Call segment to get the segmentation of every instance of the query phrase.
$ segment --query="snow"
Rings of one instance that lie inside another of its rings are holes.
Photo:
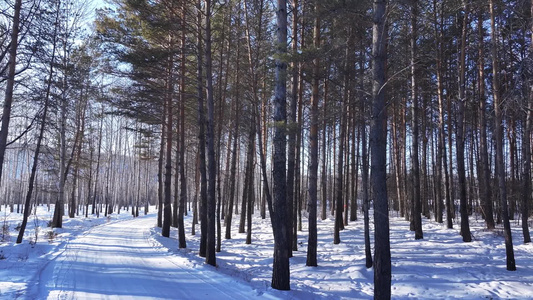
[[[200,226],[196,227],[198,235],[190,236],[192,216],[186,216],[187,249],[177,249],[177,230],[173,228],[170,238],[161,237],[154,212],[134,219],[127,211],[109,217],[64,219],[64,229],[56,229],[57,236],[48,241],[46,224],[54,210],[48,212],[45,207],[38,207],[38,221],[31,217],[23,244],[14,244],[16,233],[14,228],[22,219],[21,214],[0,212],[0,224],[9,224],[11,234],[0,246],[0,298],[6,299],[227,299],[371,299],[373,294],[373,270],[365,268],[363,229],[362,219],[350,223],[341,234],[341,244],[333,245],[333,217],[318,221],[318,267],[306,267],[307,225],[304,218],[303,232],[298,232],[299,249],[291,260],[291,291],[277,291],[270,288],[273,242],[269,219],[261,220],[258,215],[254,215],[251,246],[245,244],[246,234],[237,232],[239,218],[234,218],[232,240],[222,239],[222,252],[217,253],[217,268],[209,266],[198,255]],[[510,272],[505,270],[505,249],[501,228],[491,231],[484,230],[482,220],[470,219],[474,242],[463,243],[459,234],[459,224],[453,230],[430,220],[423,219],[424,239],[416,241],[405,219],[393,216],[391,220],[392,294],[394,299],[458,299],[533,299],[533,244],[523,245],[521,229],[513,220],[514,250],[518,271]],[[34,234],[35,223],[39,225],[40,231],[37,242],[32,245],[29,240]]]
[[[127,213],[111,215],[107,217],[72,218],[64,217],[63,228],[57,228],[52,231],[47,225],[53,216],[53,205],[49,211],[46,206],[37,206],[37,217],[31,215],[28,222],[23,241],[20,245],[15,243],[18,233],[17,227],[22,223],[22,213],[11,213],[3,206],[0,215],[0,229],[9,228],[9,231],[0,232],[0,299],[12,299],[22,297],[26,294],[31,285],[36,283],[38,274],[48,262],[54,260],[63,253],[69,242],[93,227],[100,225],[112,223],[131,218]]]

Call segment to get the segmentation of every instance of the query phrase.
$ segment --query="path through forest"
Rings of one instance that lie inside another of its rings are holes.
[[[30,299],[131,299],[230,299],[275,298],[257,291],[234,278],[219,273],[207,266],[193,268],[183,263],[182,258],[169,255],[166,249],[153,247],[149,239],[149,232],[154,223],[154,217],[144,217],[107,224],[95,227],[68,243],[64,252],[55,259],[49,262],[39,275],[39,282],[34,284],[36,289]]]

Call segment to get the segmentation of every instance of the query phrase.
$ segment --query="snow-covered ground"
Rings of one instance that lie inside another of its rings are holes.
[[[69,242],[93,227],[104,224],[113,223],[132,218],[127,212],[98,218],[91,216],[87,218],[72,218],[64,217],[63,228],[53,230],[47,226],[53,216],[53,204],[49,212],[46,206],[37,206],[37,217],[31,215],[28,222],[23,241],[20,245],[15,243],[18,235],[18,228],[22,221],[22,213],[10,213],[4,206],[0,212],[0,299],[24,298],[31,284],[36,282],[38,274],[48,262],[54,260],[63,253]]]
[[[222,252],[217,253],[217,268],[207,266],[197,254],[199,245],[199,225],[196,236],[191,235],[191,216],[186,217],[187,249],[177,249],[177,230],[172,229],[171,238],[160,237],[160,229],[155,228],[155,213],[135,219],[126,211],[108,218],[65,218],[64,229],[55,230],[58,235],[50,240],[46,224],[51,218],[52,211],[47,212],[45,207],[38,207],[38,221],[32,215],[24,242],[19,245],[14,244],[16,237],[15,227],[21,220],[21,214],[0,212],[0,225],[7,224],[11,230],[0,246],[0,299],[20,298],[35,299],[55,298],[68,299],[136,298],[183,299],[259,298],[274,299],[371,299],[373,294],[373,271],[364,267],[363,220],[350,223],[341,234],[342,244],[333,245],[333,218],[318,222],[319,230],[318,267],[306,267],[307,225],[304,219],[304,232],[298,232],[299,249],[291,260],[291,291],[283,292],[270,289],[273,242],[269,221],[254,216],[251,245],[245,245],[246,234],[238,234],[238,218],[234,218],[232,240],[222,239]],[[434,299],[533,299],[533,244],[523,245],[521,229],[513,222],[514,248],[518,271],[510,272],[505,270],[505,249],[501,230],[484,231],[482,221],[471,217],[471,227],[474,237],[473,243],[463,243],[458,233],[458,224],[451,230],[430,220],[424,220],[424,240],[415,241],[408,223],[401,218],[391,216],[392,286],[393,298]],[[37,244],[31,245],[28,240],[34,235],[35,223],[40,226]]]
[[[445,224],[439,224],[429,220],[423,219],[424,239],[415,241],[413,232],[409,232],[409,223],[402,218],[391,216],[392,294],[394,299],[412,298],[417,299],[533,299],[533,244],[524,245],[521,229],[513,223],[514,252],[518,270],[514,272],[506,271],[503,234],[500,229],[493,231],[484,231],[482,220],[471,219],[471,229],[475,241],[463,244],[458,223],[453,230],[446,229]],[[350,223],[341,234],[341,244],[333,245],[334,220],[330,215],[328,220],[318,220],[318,267],[306,267],[307,233],[307,223],[303,222],[303,232],[298,232],[299,249],[291,260],[291,292],[285,292],[286,298],[293,299],[373,299],[373,270],[365,268],[363,221],[361,216],[358,221]],[[216,254],[220,272],[243,278],[258,290],[268,290],[270,285],[273,244],[269,219],[263,220],[255,216],[253,223],[252,245],[245,245],[246,233],[238,233],[238,217],[233,227],[231,240],[222,240],[222,252]],[[159,234],[160,230],[153,228],[152,237],[175,255],[188,257],[194,264],[201,264],[204,260],[196,255],[199,244],[199,235],[191,236],[187,230],[188,250],[177,250],[177,231],[172,232],[172,239],[162,238]],[[190,228],[191,218],[187,218],[186,228]],[[373,244],[373,233],[370,238]]]

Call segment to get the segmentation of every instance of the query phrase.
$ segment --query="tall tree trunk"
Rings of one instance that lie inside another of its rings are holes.
[[[310,114],[311,120],[309,138],[309,156],[310,154],[308,175],[309,179],[308,187],[309,193],[308,207],[309,211],[308,224],[308,232],[309,230],[307,253],[306,266],[317,266],[317,204],[318,158],[318,134],[319,112],[318,108],[319,94],[319,67],[320,61],[317,55],[313,62],[312,81],[312,93]],[[318,1],[314,1],[313,3],[316,16],[314,24],[314,45],[317,49],[320,45],[320,20],[318,14]],[[325,217],[325,197],[322,201],[322,216]]]
[[[463,238],[463,242],[470,242],[472,241],[469,225],[467,206],[466,180],[465,167],[465,138],[464,136],[466,127],[464,123],[465,106],[466,98],[465,93],[466,57],[466,49],[469,9],[469,4],[464,0],[463,1],[463,5],[464,13],[462,25],[462,30],[459,75],[459,92],[457,120],[456,146],[457,168],[459,183],[461,226],[461,234]]]
[[[287,52],[287,5],[286,0],[278,0],[276,10],[276,27],[277,37],[275,42],[277,57],[275,61],[275,82],[274,115],[275,129],[273,141],[274,145],[273,158],[273,200],[274,218],[271,220],[275,223],[274,230],[274,259],[273,264],[272,287],[279,290],[290,290],[290,278],[288,244],[289,243],[288,236],[286,186],[286,124],[287,120],[286,111],[286,93],[287,71],[287,64],[284,57]]]
[[[362,199],[363,203],[364,232],[365,250],[365,265],[367,268],[371,268],[373,264],[372,258],[370,238],[370,230],[369,207],[369,181],[368,183],[369,175],[369,165],[367,141],[366,121],[366,117],[365,112],[366,106],[365,99],[362,97],[360,100],[360,112],[361,116],[360,125],[361,142],[362,150],[361,154],[362,164],[362,191],[363,195]]]
[[[435,16],[435,30],[437,55],[436,59],[437,65],[436,76],[437,74],[437,92],[439,116],[439,139],[437,144],[438,168],[442,170],[444,174],[440,171],[438,176],[441,177],[444,175],[444,185],[446,209],[447,228],[453,228],[453,224],[451,212],[450,178],[448,172],[448,167],[446,151],[446,138],[445,127],[443,90],[442,67],[442,32],[439,28],[439,20],[442,16],[438,15],[437,0],[433,0],[433,4]],[[438,218],[442,221],[443,206],[441,201],[439,201],[437,210]]]
[[[360,145],[360,132],[358,129],[356,135],[356,127],[357,125],[355,111],[352,117],[353,119],[352,145],[353,149],[352,150],[352,172],[351,176],[352,186],[352,191],[350,201],[351,201],[350,206],[350,221],[357,221],[357,211],[358,207],[357,201],[359,184],[359,177]]]
[[[101,108],[101,116],[99,129],[98,142],[98,147],[97,160],[95,172],[95,180],[93,196],[92,201],[92,215],[96,214],[98,212],[96,203],[97,197],[97,193],[99,177],[100,164],[102,143],[103,123],[103,105]],[[139,185],[140,187],[140,182]]]
[[[249,189],[254,183],[250,184],[250,167],[252,164],[251,160],[253,151],[251,150],[252,146],[252,140],[250,137],[248,140],[248,149],[246,159],[244,178],[244,182],[242,194],[240,220],[238,233],[245,233],[246,217],[247,207],[248,203]]]
[[[233,143],[233,147],[230,170],[230,178],[236,178],[236,168],[238,156],[237,155],[238,149],[238,145],[239,117],[240,119],[239,113],[238,96],[237,94],[234,103],[235,115],[234,138]],[[226,217],[226,228],[225,239],[231,239],[231,228],[233,213],[233,209],[235,194],[235,180],[230,180],[229,194],[228,213]]]
[[[21,243],[24,235],[31,209],[31,200],[37,169],[41,145],[44,134],[49,104],[51,89],[52,80],[54,71],[56,48],[57,26],[54,26],[51,60],[50,63],[46,89],[45,100],[39,133],[33,159],[31,172],[28,185],[28,189],[25,201],[23,220],[19,232],[16,243]],[[57,9],[55,19],[57,24],[57,20],[59,19],[59,9]]]
[[[11,115],[11,109],[12,105],[16,71],[16,64],[17,51],[19,43],[18,41],[19,37],[20,15],[22,7],[22,0],[15,0],[14,11],[11,35],[11,41],[9,49],[9,55],[7,79],[2,115],[2,124],[0,130],[0,181],[2,177],[3,165],[5,158],[5,153],[7,145],[8,132]]]
[[[327,119],[326,117],[327,99],[328,98],[324,97],[323,104],[323,111],[322,140],[322,146],[321,157],[322,161],[321,172],[321,177],[320,181],[322,195],[321,198],[321,220],[325,220],[327,217],[328,189],[327,184],[327,167],[328,161],[327,148],[328,150],[327,143],[328,139],[327,138]]]
[[[296,204],[294,207],[295,211],[294,214],[298,216],[293,219],[293,231],[302,230],[302,220],[301,216],[302,206],[302,188],[301,173],[303,162],[301,158],[301,150],[303,146],[302,135],[303,95],[304,83],[302,74],[302,70],[304,65],[303,62],[299,62],[298,95],[298,108],[296,145],[295,172],[295,198]],[[300,31],[300,45],[301,49],[305,49],[305,20],[304,16],[305,12],[305,5],[306,1],[301,2],[301,14],[300,18],[301,22]]]
[[[164,190],[163,216],[162,231],[162,237],[170,237],[170,230],[172,215],[171,201],[172,171],[172,151],[173,129],[173,104],[172,104],[174,80],[173,75],[173,70],[174,60],[172,55],[170,55],[168,63],[167,78],[166,113],[166,121],[163,126],[166,126],[166,148],[165,167]]]
[[[512,271],[516,270],[513,245],[510,225],[508,211],[505,176],[505,171],[503,143],[503,133],[502,112],[502,102],[500,93],[499,66],[497,52],[497,47],[498,47],[494,7],[494,0],[490,0],[489,5],[491,21],[491,48],[493,71],[493,78],[492,83],[493,87],[495,134],[495,145],[497,172],[498,183],[500,192],[499,195],[501,206],[501,212],[504,229],[504,233],[506,252],[507,270]]]
[[[510,121],[509,119],[508,124],[507,130],[509,142],[509,165],[510,169],[509,171],[510,175],[509,184],[509,195],[508,199],[509,205],[508,209],[509,211],[509,219],[514,221],[516,210],[515,182],[516,178],[515,174],[516,172],[516,161],[517,161],[516,157],[517,153],[516,148],[516,123],[514,117],[510,115]]]
[[[89,141],[89,145],[90,151],[89,149],[90,154],[89,155],[88,176],[89,176],[87,184],[87,195],[85,207],[85,218],[88,218],[89,211],[89,207],[92,197],[92,188],[93,170],[92,166],[93,162],[94,152],[94,147],[91,141]],[[134,165],[133,170],[135,170],[135,166]]]
[[[184,223],[185,204],[187,201],[187,180],[185,172],[185,154],[186,150],[185,145],[185,106],[186,96],[185,83],[186,75],[185,77],[186,67],[186,34],[185,29],[186,3],[185,0],[182,4],[181,19],[182,30],[181,34],[180,65],[180,127],[179,164],[180,188],[180,196],[178,212],[178,232],[179,248],[186,248],[186,243]]]
[[[64,93],[61,95],[59,111],[60,109],[60,146],[58,183],[59,189],[58,196],[54,210],[54,214],[52,222],[52,228],[62,228],[62,222],[64,213],[65,197],[65,187],[67,174],[66,167],[67,156],[66,151],[66,135],[67,101],[66,96]],[[67,86],[66,85],[66,79],[63,79],[63,87]]]
[[[524,243],[530,243],[531,239],[528,225],[529,205],[531,198],[531,145],[530,140],[531,136],[531,132],[533,108],[533,84],[531,80],[527,83],[529,84],[528,89],[527,107],[525,127],[523,131],[523,137],[522,150],[524,162],[523,175],[522,212],[522,226],[524,241]],[[529,53],[530,53],[530,57],[533,56],[533,44],[530,44]],[[531,34],[533,38],[533,18],[531,24]],[[533,17],[533,0],[531,0],[531,12]]]
[[[163,203],[164,193],[163,164],[165,149],[165,142],[164,144],[166,133],[166,129],[165,122],[167,115],[167,101],[163,101],[163,113],[161,117],[161,136],[159,153],[158,162],[158,201],[157,206],[158,210],[157,221],[157,226],[162,228],[163,222]]]
[[[205,29],[206,33],[205,40],[206,70],[207,88],[207,137],[208,179],[207,216],[207,244],[206,263],[216,267],[216,233],[215,211],[216,207],[216,171],[214,129],[214,105],[213,86],[211,42],[211,0],[205,0],[206,12],[206,20]]]
[[[412,203],[412,216],[415,233],[415,240],[423,239],[422,223],[421,216],[420,174],[419,151],[419,130],[418,126],[419,108],[417,73],[417,36],[418,0],[412,1],[411,14],[411,76],[412,116],[412,153],[413,187],[414,191]]]
[[[358,123],[355,118],[356,118],[355,110],[354,108],[353,119],[353,139],[352,143],[357,146],[357,150],[353,149],[352,160],[353,165],[352,170],[353,192],[352,197],[352,201],[350,215],[350,221],[357,221],[357,210],[359,173],[361,141],[361,129],[357,130],[357,139],[355,135],[356,128]],[[360,89],[358,95],[359,101],[361,104],[364,100],[364,58],[361,54],[359,61],[359,87]],[[359,123],[364,124],[364,114],[362,110],[360,110],[359,113],[361,117]],[[355,100],[354,105],[355,107]]]
[[[179,179],[180,152],[181,145],[180,144],[180,122],[178,117],[176,123],[175,131],[176,137],[176,142],[175,159],[174,166],[175,170],[174,175],[174,188],[172,208],[172,218],[171,226],[178,229],[178,221],[179,199],[179,186],[180,188]],[[178,105],[177,109],[178,113],[180,111]]]
[[[344,148],[346,132],[346,120],[347,92],[342,102],[342,110],[340,124],[340,130],[337,165],[337,175],[336,194],[335,220],[334,231],[334,244],[338,244],[341,242],[340,237],[340,230],[344,230],[343,217],[343,207],[344,203],[343,198],[343,180],[344,158]]]
[[[200,170],[200,225],[201,233],[199,255],[202,257],[206,257],[207,247],[207,204],[208,200],[207,189],[206,158],[206,141],[204,124],[205,124],[204,106],[203,63],[203,55],[205,54],[203,50],[203,44],[202,32],[203,28],[202,23],[202,0],[198,0],[197,7],[197,57],[198,61],[197,80],[198,104],[199,146],[198,166]]]
[[[85,116],[88,100],[84,96],[83,91],[82,91],[79,105],[78,110],[77,122],[78,122],[77,128],[77,132],[76,136],[79,136],[78,143],[77,145],[75,144],[73,149],[75,162],[74,172],[70,203],[69,210],[69,218],[74,218],[76,213],[76,189],[79,193],[78,181],[80,168],[81,152],[83,143],[85,128]],[[89,89],[87,85],[86,90]]]
[[[253,196],[254,198],[254,168],[255,146],[255,120],[252,120],[249,136],[249,140],[247,164],[247,170],[246,174],[248,187],[245,190],[245,195],[243,198],[243,203],[246,202],[246,209],[244,207],[241,211],[241,216],[246,216],[247,229],[246,232],[246,244],[251,244],[252,222]],[[255,115],[251,118],[255,119]],[[243,222],[244,218],[240,218]],[[244,222],[242,224],[244,230]]]
[[[531,197],[531,145],[530,141],[531,133],[532,120],[533,102],[533,92],[530,85],[529,92],[527,103],[527,107],[525,127],[523,133],[522,154],[524,161],[523,173],[522,210],[522,228],[524,240],[524,243],[530,243],[531,239],[528,224],[529,209],[529,205]],[[533,11],[533,4],[532,9]]]
[[[235,99],[233,101],[233,109],[235,114],[234,121],[235,119],[234,132],[233,147],[230,170],[230,182],[229,193],[228,214],[225,219],[226,225],[225,239],[231,239],[231,227],[234,209],[233,209],[235,194],[235,184],[238,155],[238,149],[240,117],[240,96],[239,89],[237,88],[234,95]],[[236,67],[235,83],[240,83],[240,57],[241,59],[240,50],[241,49],[237,44],[236,55]],[[236,31],[238,36],[240,36],[240,27],[241,21],[239,16],[237,16],[236,27],[237,27]]]
[[[298,243],[295,228],[296,223],[292,221],[298,216],[295,213],[294,207],[296,206],[294,188],[296,157],[296,133],[297,129],[296,124],[296,118],[298,94],[298,64],[295,59],[292,63],[292,74],[291,89],[290,104],[289,123],[288,140],[287,185],[288,214],[291,216],[289,227],[291,228],[289,237],[291,241],[289,252],[289,256],[292,257],[292,250],[297,251]],[[292,0],[292,44],[292,54],[297,56],[298,22],[298,0]]]
[[[216,253],[221,251],[222,236],[221,219],[225,218],[223,212],[224,206],[221,189],[222,161],[222,152],[221,148],[222,144],[222,138],[223,113],[225,110],[225,103],[228,78],[230,76],[225,76],[223,80],[219,80],[217,84],[218,86],[218,97],[219,106],[218,104],[217,131],[217,147],[216,151],[218,167],[217,170],[217,196],[216,219],[216,229],[217,233],[216,238]],[[224,65],[225,45],[227,40],[226,37],[226,22],[230,22],[232,4],[230,0],[228,4],[229,8],[229,12],[226,12],[223,19],[220,46],[218,78],[223,78]],[[229,55],[227,55],[226,66],[226,74],[228,74],[229,66]],[[230,150],[231,136],[231,132],[229,133],[227,149]],[[226,161],[226,166],[229,165],[229,150],[228,152],[228,158]],[[228,53],[230,50],[230,43],[228,43]]]
[[[391,261],[389,227],[386,164],[386,147],[387,141],[386,136],[387,130],[386,126],[385,87],[385,68],[387,56],[386,41],[387,43],[387,32],[385,29],[387,0],[377,0],[374,2],[373,15],[372,70],[372,81],[373,85],[372,89],[373,101],[370,135],[371,161],[371,177],[374,200],[375,242],[374,285],[374,299],[391,299]]]

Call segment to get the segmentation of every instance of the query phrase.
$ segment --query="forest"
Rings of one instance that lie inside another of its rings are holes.
[[[366,267],[374,269],[374,298],[391,298],[390,216],[399,216],[409,222],[413,240],[424,240],[423,219],[443,224],[447,229],[459,228],[463,243],[473,242],[469,219],[483,218],[486,230],[503,230],[506,270],[517,270],[512,244],[531,243],[529,228],[533,211],[531,167],[533,112],[533,0],[274,0],[110,0],[106,3],[83,0],[3,0],[0,5],[0,95],[3,99],[0,135],[0,210],[24,214],[16,243],[22,243],[28,219],[39,205],[53,211],[50,227],[63,228],[63,219],[126,213],[138,218],[155,204],[162,237],[170,237],[171,228],[177,228],[179,248],[187,248],[188,235],[200,235],[199,249],[193,249],[210,265],[217,266],[217,256],[237,225],[251,245],[253,215],[271,220],[274,243],[271,287],[280,290],[290,290],[290,259],[296,251],[306,251],[306,266],[317,266],[317,222],[334,217],[333,244],[343,243],[343,230],[363,218]],[[306,249],[299,246],[298,237],[304,227],[309,231]],[[522,235],[511,235],[511,226],[521,226]],[[192,227],[186,227],[183,219],[192,214]]]

